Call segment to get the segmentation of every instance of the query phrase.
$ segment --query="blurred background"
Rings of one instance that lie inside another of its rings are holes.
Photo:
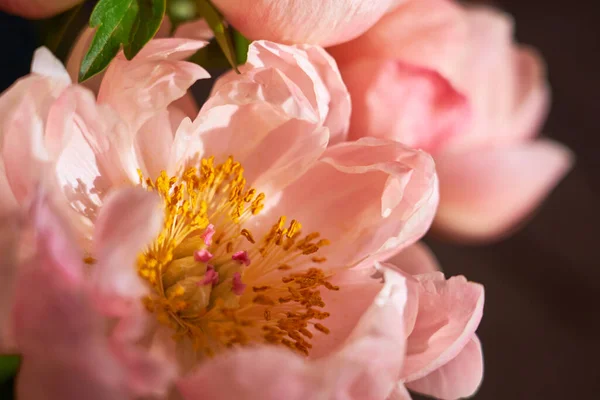
[[[543,134],[568,145],[577,155],[575,167],[525,226],[512,237],[496,244],[473,247],[461,246],[427,238],[447,275],[464,274],[471,280],[483,283],[486,288],[486,301],[484,317],[478,332],[484,346],[485,374],[482,386],[475,398],[479,400],[514,399],[600,399],[600,332],[597,327],[600,314],[600,262],[597,251],[600,247],[600,124],[596,120],[600,115],[600,23],[594,2],[584,0],[567,5],[563,2],[504,0],[492,2],[515,17],[517,39],[539,49],[548,63],[549,78],[553,91],[553,106]],[[37,45],[35,31],[31,22],[0,13],[0,33],[2,54],[0,58],[0,91],[4,90],[19,77],[28,73],[32,54]],[[0,383],[0,399],[9,398],[11,382]],[[207,87],[198,87],[199,96],[206,95]]]

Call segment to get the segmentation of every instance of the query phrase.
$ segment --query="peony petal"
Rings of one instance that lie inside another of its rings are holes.
[[[402,374],[402,381],[410,382],[421,378],[449,362],[457,356],[471,339],[478,326],[483,313],[484,291],[481,285],[469,282],[462,276],[445,279],[442,273],[436,272],[416,276],[420,284],[419,309],[415,325],[408,338],[406,359]]]
[[[101,210],[95,224],[94,247],[93,253],[98,259],[93,272],[93,278],[100,297],[117,301],[116,308],[122,297],[126,300],[138,297],[147,290],[135,267],[138,254],[157,236],[162,226],[162,213],[160,212],[158,196],[141,188],[124,188],[110,194]],[[102,304],[113,312],[113,304]]]
[[[455,71],[460,69],[463,54],[465,50],[464,44],[468,34],[468,27],[464,17],[464,12],[459,4],[445,0],[423,0],[419,1],[405,1],[391,12],[384,16],[366,33],[354,40],[329,49],[330,53],[335,57],[341,67],[347,63],[358,58],[371,59],[381,58],[397,60],[431,69],[438,72],[447,77],[453,75]]]
[[[11,212],[17,209],[19,206],[13,194],[8,181],[5,170],[4,161],[0,156],[0,215]]]
[[[194,82],[199,79],[208,78],[209,74],[201,67],[190,62],[181,61],[206,44],[207,42],[184,39],[156,39],[149,42],[136,56],[133,60],[129,61],[120,53],[111,63],[105,74],[98,96],[98,102],[109,104],[113,109],[118,111],[121,118],[126,121],[130,129],[135,132],[156,112],[165,108],[173,101],[183,96]]]
[[[217,400],[253,400],[259,398],[265,400],[300,400],[314,398],[321,392],[321,382],[318,375],[311,373],[309,367],[302,358],[288,350],[274,347],[264,347],[230,351],[206,363],[201,364],[196,371],[180,380],[177,385],[182,398],[186,400],[197,400],[201,397]]]
[[[452,142],[451,147],[454,151],[466,150],[477,146],[504,145],[513,144],[536,135],[548,111],[550,92],[546,78],[543,60],[534,50],[515,45],[513,41],[513,22],[511,16],[488,7],[467,7],[465,18],[469,26],[469,38],[465,42],[466,51],[461,69],[455,72],[450,78],[469,99],[472,107],[473,115],[471,126]],[[492,75],[496,79],[488,79]]]
[[[338,349],[348,337],[362,316],[371,305],[383,286],[382,278],[376,278],[376,268],[361,268],[342,271],[335,274],[330,280],[332,284],[340,287],[340,291],[323,291],[321,294],[327,310],[331,315],[325,320],[330,333],[326,335],[319,335],[317,340],[312,341],[313,347],[310,353],[310,358],[320,358]]]
[[[128,399],[139,396],[164,395],[170,386],[175,370],[166,358],[141,348],[140,340],[145,331],[140,319],[151,318],[138,299],[119,320],[108,320],[99,310],[107,307],[106,302],[98,303],[84,270],[83,253],[76,244],[73,233],[56,211],[51,193],[41,190],[31,211],[37,240],[37,255],[24,265],[19,278],[13,315],[15,337],[23,359],[17,387],[19,398],[30,399]],[[101,213],[98,228],[101,234],[111,235],[130,226],[131,217],[121,219],[122,227],[108,226]],[[118,195],[127,194],[143,208],[148,201],[135,196],[136,189],[125,189],[107,203],[107,212],[119,206]],[[110,273],[101,259],[94,267]],[[116,267],[123,269],[122,259],[116,259]],[[104,250],[109,244],[103,237]],[[134,229],[134,233],[139,233],[140,229]]]
[[[283,43],[309,43],[329,45],[346,41],[358,36],[371,26],[389,9],[393,0],[372,1],[368,0],[284,0],[275,2],[268,0],[263,0],[241,3],[235,0],[215,0],[214,4],[224,15],[227,21],[247,37],[254,40],[265,39]]]
[[[526,48],[519,48],[513,51],[513,60],[515,72],[517,78],[514,105],[512,117],[512,132],[508,133],[516,140],[524,138],[529,138],[537,134],[549,110],[550,96],[550,89],[546,79],[544,62],[540,55],[535,50]]]
[[[32,73],[54,78],[67,85],[71,84],[71,80],[67,71],[61,61],[57,58],[45,47],[40,47],[34,52],[31,70]]]
[[[176,171],[184,164],[197,158],[214,156],[217,162],[222,162],[231,155],[244,166],[244,177],[252,184],[269,195],[280,190],[301,175],[319,157],[326,147],[329,134],[327,129],[319,127],[319,121],[308,101],[293,82],[280,71],[272,68],[260,68],[225,80],[218,85],[194,122],[184,120],[177,131],[171,156],[169,171]]]
[[[385,262],[395,265],[402,270],[402,271],[411,275],[421,274],[439,271],[441,269],[435,256],[429,247],[421,241],[406,248],[396,255]]]
[[[9,204],[12,197],[21,202],[29,197],[39,177],[40,165],[50,160],[45,138],[45,125],[51,105],[65,88],[64,80],[34,74],[21,79],[0,95],[0,157],[3,161],[2,171],[4,175],[0,181],[6,180],[13,195],[6,195],[6,200]]]
[[[573,155],[566,147],[549,140],[540,140],[510,147],[482,150],[465,154],[450,154],[441,156],[436,159],[440,181],[441,202],[434,228],[446,234],[469,240],[492,239],[501,235],[514,226],[535,209],[570,168],[573,162]]]
[[[89,90],[80,86],[72,86],[66,90],[53,105],[49,113],[46,132],[46,141],[52,154],[59,154],[56,158],[56,175],[69,201],[82,214],[92,220],[96,218],[97,208],[111,185],[117,186],[134,182],[139,179],[136,171],[138,166],[133,149],[132,136],[127,128],[110,107],[103,105],[97,105],[93,93]]]
[[[171,112],[164,110],[155,115],[150,119],[141,127],[136,136],[135,141],[136,151],[140,168],[144,176],[153,179],[159,176],[161,170],[165,170],[168,165],[171,148],[174,138],[174,133],[171,118]]]
[[[247,64],[243,69],[268,67],[275,68],[280,71],[296,84],[318,112],[322,123],[329,128],[332,142],[340,142],[344,140],[348,131],[350,114],[350,97],[335,62],[321,47],[308,45],[287,46],[265,41],[257,41],[250,45]]]
[[[110,347],[127,373],[126,379],[131,392],[137,396],[155,396],[161,399],[170,390],[178,372],[175,364],[169,358],[162,343],[158,346],[148,345],[148,331],[152,332],[156,323],[154,315],[150,314],[141,302],[137,302],[129,308],[129,312],[118,322],[110,337]],[[165,339],[172,341],[171,337]]]
[[[408,388],[416,392],[422,393],[435,398],[453,400],[472,396],[478,389],[483,377],[483,358],[481,344],[477,336],[473,336],[460,353],[451,361],[422,378],[411,382],[407,384]]]
[[[325,336],[319,336],[317,340],[313,341],[313,348],[310,354],[311,358],[320,358],[338,349],[348,337],[353,330],[380,293],[384,288],[384,281],[382,277],[387,274],[389,279],[396,283],[401,280],[405,281],[407,301],[403,311],[403,320],[404,334],[407,335],[413,328],[417,317],[419,297],[419,285],[415,279],[397,270],[393,264],[379,264],[376,268],[354,268],[338,272],[331,278],[331,283],[340,287],[340,291],[326,291],[321,294],[330,315],[325,322],[331,332]],[[399,326],[390,325],[390,329],[399,330]]]
[[[467,127],[470,120],[470,109],[466,97],[458,92],[440,75],[434,71],[398,61],[371,59],[366,59],[347,64],[342,69],[342,73],[352,97],[354,109],[352,116],[350,138],[357,139],[364,136],[373,136],[399,141],[411,147],[419,148],[434,153]],[[371,71],[367,75],[364,71]]]
[[[327,256],[329,265],[350,265],[363,261],[368,265],[370,261],[366,258],[384,259],[419,239],[428,230],[438,201],[437,180],[432,159],[425,153],[407,148],[398,143],[374,138],[364,138],[356,142],[340,144],[329,148],[318,163],[283,192],[278,205],[260,217],[275,221],[280,214],[299,220],[307,232],[318,232],[332,243],[319,253]]]
[[[4,133],[2,155],[4,162],[6,177],[15,198],[18,202],[23,202],[31,196],[34,188],[38,181],[42,166],[50,160],[44,141],[44,131],[45,117],[48,112],[44,109],[47,104],[41,104],[31,97],[22,99],[4,123]],[[40,97],[47,95],[43,90],[49,87],[42,81],[37,81],[31,87],[32,92],[37,91]]]
[[[403,364],[403,355],[405,351],[405,337],[404,314],[408,299],[408,292],[405,278],[390,268],[380,265],[383,274],[384,282],[383,288],[375,298],[372,305],[366,311],[352,332],[341,350],[325,362],[325,371],[338,370],[337,386],[334,398],[367,399],[384,399],[392,392],[395,385]]]
[[[2,256],[0,259],[0,352],[5,353],[10,350],[14,350],[15,344],[12,330],[11,317],[13,302],[14,291],[18,273],[18,259],[17,250],[21,234],[21,223],[20,218],[16,215],[0,215],[0,253]]]
[[[103,322],[92,306],[84,281],[82,255],[73,239],[73,233],[54,210],[51,199],[42,191],[35,201],[32,214],[37,243],[37,255],[23,266],[16,290],[13,318],[15,337],[23,359],[18,380],[17,396],[24,399],[68,399],[87,398],[89,394],[94,399],[124,398],[120,378],[120,368],[106,347],[105,328]],[[85,392],[93,390],[90,394]]]
[[[410,394],[406,388],[403,383],[398,383],[394,389],[393,393],[385,400],[411,400],[412,398]]]
[[[86,351],[85,356],[90,360],[84,363],[78,360],[74,361],[51,357],[39,357],[35,354],[30,357],[24,358],[20,365],[16,388],[16,396],[23,400],[37,400],[41,399],[58,400],[75,400],[84,398],[88,400],[125,400],[129,399],[124,389],[120,387],[118,380],[118,371],[112,363],[103,361],[101,353]],[[102,368],[100,376],[96,369]]]

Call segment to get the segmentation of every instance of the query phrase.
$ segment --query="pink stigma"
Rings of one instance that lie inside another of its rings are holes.
[[[232,287],[232,292],[237,295],[242,295],[247,285],[241,282],[241,273],[237,272],[233,274]]]
[[[232,255],[232,259],[239,262],[240,264],[244,264],[245,266],[249,266],[251,262],[251,261],[246,251],[238,251]]]
[[[194,257],[195,261],[199,261],[206,262],[213,258],[213,256],[209,251],[205,249],[201,249],[194,252]]]
[[[206,285],[210,284],[214,285],[218,283],[219,278],[219,274],[215,270],[213,266],[211,265],[207,265],[207,270],[203,279],[203,280],[198,283],[200,285]]]
[[[214,225],[213,224],[209,224],[205,230],[200,236],[204,241],[206,245],[206,246],[210,246],[212,243],[212,239],[215,233]]]

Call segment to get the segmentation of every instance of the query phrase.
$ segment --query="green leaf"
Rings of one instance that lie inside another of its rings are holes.
[[[5,356],[0,356],[0,382],[3,382],[9,378],[15,375],[20,363],[20,357],[16,355],[7,355]]]
[[[239,32],[237,30],[233,30],[233,38],[235,47],[236,55],[236,59],[239,65],[246,63],[248,50],[250,45],[251,41],[245,37]]]
[[[122,44],[124,48],[125,56],[129,59],[133,58],[150,39],[156,34],[164,16],[166,7],[165,0],[100,0],[95,7],[90,18],[90,26],[97,29],[89,49],[83,59],[79,74],[79,80],[84,81],[105,69],[118,52]]]
[[[220,13],[209,0],[196,0],[198,13],[205,19],[213,32],[216,40],[225,56],[232,67],[239,73],[237,68],[236,51],[232,41],[230,30],[225,21]]]
[[[124,53],[127,59],[132,59],[143,47],[150,40],[154,37],[159,29],[166,11],[166,0],[137,0],[139,5],[139,9],[137,21],[133,36],[129,44],[124,47]]]

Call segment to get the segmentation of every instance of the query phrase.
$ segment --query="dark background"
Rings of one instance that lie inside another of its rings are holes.
[[[600,333],[597,327],[600,308],[600,263],[596,255],[600,245],[600,106],[600,15],[595,10],[597,6],[591,1],[553,2],[542,0],[505,0],[493,2],[515,16],[518,40],[537,47],[546,58],[553,92],[553,108],[544,130],[545,135],[566,144],[575,152],[577,159],[574,169],[558,187],[524,228],[509,239],[487,246],[470,247],[444,243],[431,238],[427,239],[448,275],[464,274],[471,280],[483,283],[486,288],[486,307],[479,333],[483,343],[486,369],[483,385],[475,398],[479,400],[514,399],[600,399]],[[31,23],[0,13],[0,91],[4,90],[17,78],[27,73],[36,41]],[[0,399],[8,394],[0,389]]]

